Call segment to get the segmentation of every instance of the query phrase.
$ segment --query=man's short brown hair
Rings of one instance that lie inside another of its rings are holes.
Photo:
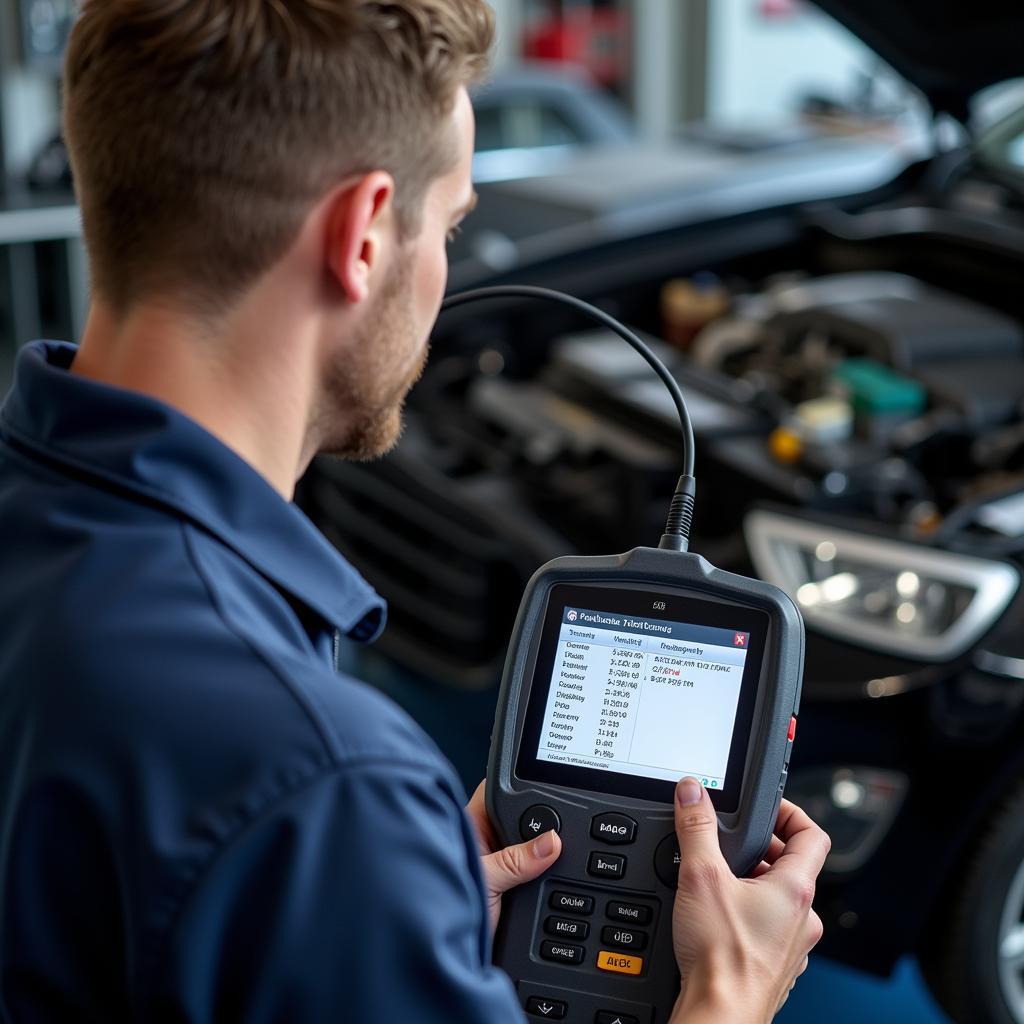
[[[225,306],[281,257],[295,238],[312,204],[334,185],[355,174],[382,168],[394,175],[396,216],[404,233],[416,233],[423,196],[431,181],[455,165],[454,141],[444,127],[458,87],[472,83],[483,73],[493,32],[491,9],[478,0],[85,0],[67,50],[64,117],[97,295],[121,313],[141,298],[177,293],[214,311]]]

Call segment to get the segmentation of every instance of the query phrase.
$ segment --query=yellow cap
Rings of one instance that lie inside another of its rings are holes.
[[[774,430],[769,438],[769,448],[773,456],[780,462],[790,464],[797,462],[803,453],[803,442],[797,433],[786,427],[779,427]]]

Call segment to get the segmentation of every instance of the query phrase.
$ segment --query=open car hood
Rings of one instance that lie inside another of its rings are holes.
[[[966,124],[971,97],[987,86],[1024,75],[1024,6],[1017,0],[896,0],[811,0],[855,34],[928,98],[935,112],[946,112]]]

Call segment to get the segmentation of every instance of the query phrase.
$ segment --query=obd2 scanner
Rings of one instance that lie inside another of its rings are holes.
[[[722,852],[737,875],[754,869],[768,847],[783,794],[796,723],[804,658],[803,623],[790,597],[769,584],[719,570],[687,549],[695,493],[693,432],[678,383],[643,342],[606,313],[568,296],[530,287],[496,287],[452,296],[443,308],[498,297],[540,298],[567,304],[617,333],[642,354],[672,393],[684,432],[684,467],[660,545],[619,555],[558,558],[539,569],[527,586],[509,647],[491,745],[487,790],[487,811],[503,843],[516,843],[555,828],[564,840],[562,856],[544,877],[505,894],[495,944],[495,961],[510,974],[528,1017],[581,1024],[661,1024],[669,1018],[681,984],[672,946],[672,906],[679,860],[673,813],[674,785],[687,774],[702,780],[717,811]]]

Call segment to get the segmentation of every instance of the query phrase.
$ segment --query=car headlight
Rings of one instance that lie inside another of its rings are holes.
[[[1019,587],[1019,572],[1009,564],[866,535],[764,511],[749,513],[743,526],[755,568],[762,578],[780,587],[795,600],[808,625],[821,632],[874,649],[926,661],[945,661],[963,654],[996,622]]]

